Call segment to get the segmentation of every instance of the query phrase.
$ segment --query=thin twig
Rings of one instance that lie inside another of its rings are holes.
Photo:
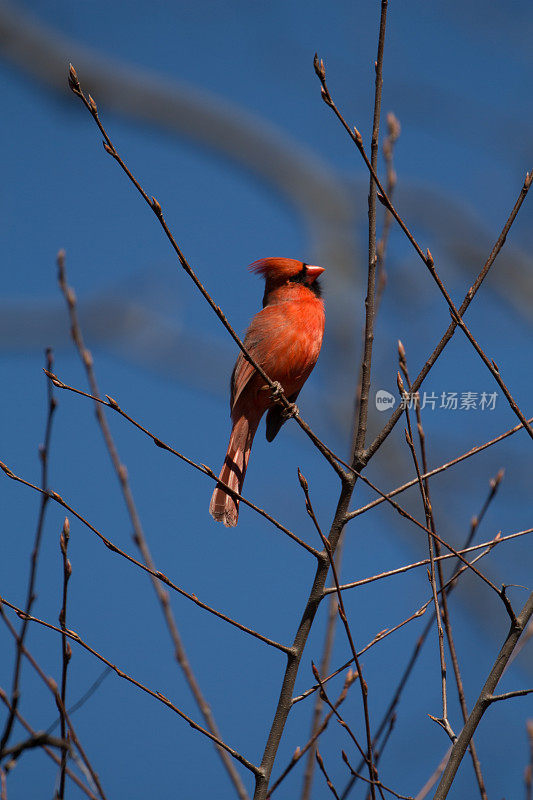
[[[441,592],[442,613],[459,700],[464,724],[468,717],[468,712],[463,684],[452,629],[447,597],[448,592]],[[475,535],[476,530],[495,494],[503,477],[503,470],[500,470],[496,478],[491,480],[489,494],[478,516],[472,520],[470,531],[467,541],[467,546]],[[487,793],[479,759],[473,737],[469,749],[480,794],[481,800],[487,800]],[[420,405],[416,403],[416,412],[418,433],[422,458],[423,471],[428,472],[425,434],[423,429]],[[400,341],[398,345],[400,365],[405,377],[409,389],[411,392],[411,384],[407,365],[405,349]],[[425,479],[422,485],[419,469],[417,470],[420,485],[430,510],[432,509],[429,491],[429,480]],[[437,566],[440,588],[444,585],[442,562],[439,560]],[[435,541],[436,555],[440,556],[440,544]],[[438,610],[437,622],[439,622],[440,608]],[[443,652],[441,652],[441,665],[443,662]],[[433,514],[431,510],[432,523],[434,527]],[[453,745],[455,736],[451,737]]]
[[[449,760],[446,766],[434,796],[434,800],[445,800],[470,741],[486,710],[491,704],[494,691],[514,649],[521,635],[533,614],[533,592],[529,597],[520,613],[512,623],[508,634],[469,717],[452,749]]]
[[[376,171],[376,166],[368,157],[364,148],[362,137],[358,130],[349,126],[335,104],[327,87],[323,62],[321,60],[320,65],[321,69],[316,71],[322,86],[321,92],[323,100],[333,111],[357,147],[380,193],[377,198],[391,213],[398,223],[431,275],[447,303],[451,313],[453,323],[461,328],[472,345],[487,367],[502,390],[513,411],[523,424],[531,438],[533,439],[533,430],[529,425],[500,375],[499,370],[492,360],[488,358],[473,336],[462,318],[462,311],[458,311],[437,272],[434,261],[428,248],[425,254],[422,249],[393,205],[378,177]],[[526,191],[530,187],[533,177],[533,171],[526,174],[524,185]]]
[[[423,616],[428,607],[434,601],[432,596],[419,609],[392,628],[382,630],[363,648],[358,653],[358,658],[377,643],[382,641],[405,625],[417,618]],[[460,576],[469,568],[463,564],[443,586],[442,591],[446,591],[450,587],[455,584]],[[474,558],[471,563],[477,562],[490,552],[499,542],[499,533],[483,552]],[[351,658],[328,676],[321,680],[325,683],[353,664],[353,658]],[[292,700],[293,704],[300,702],[320,688],[318,683]],[[437,591],[440,593],[441,589]]]
[[[62,637],[62,665],[61,688],[60,694],[63,707],[66,707],[66,686],[68,665],[72,655],[72,650],[65,634],[66,628],[67,594],[68,584],[72,571],[71,563],[67,556],[67,551],[70,534],[70,526],[68,518],[65,519],[60,538],[60,548],[62,556],[63,566],[63,585],[62,604],[59,616],[60,626],[63,632]],[[64,750],[61,758],[60,781],[58,793],[58,799],[63,800],[64,796],[67,755],[67,750]],[[65,739],[68,736],[67,731],[67,725],[65,716],[60,710],[61,739]]]
[[[387,116],[387,125],[388,135],[383,139],[382,151],[386,166],[387,186],[387,195],[392,198],[397,181],[397,177],[393,161],[394,147],[401,133],[400,123],[392,111]],[[376,247],[377,263],[376,315],[380,306],[387,280],[385,265],[385,254],[388,242],[393,217],[389,209],[385,209],[382,233]]]
[[[25,606],[27,614],[31,611],[35,598],[35,590],[38,562],[48,499],[48,461],[54,414],[57,404],[53,391],[52,381],[47,378],[47,413],[44,443],[39,446],[39,456],[41,464],[41,499],[36,530],[30,563],[30,569]],[[23,621],[17,644],[10,708],[0,740],[0,753],[2,753],[10,737],[20,696],[19,682],[22,659],[22,649],[26,634],[27,622]],[[48,370],[53,369],[53,354],[51,348],[47,348],[45,352],[45,362]]]
[[[279,643],[240,623],[199,600],[195,595],[185,591],[172,582],[163,572],[153,570],[119,548],[108,539],[86,519],[72,507],[55,491],[49,490],[47,495],[77,518],[97,536],[108,549],[130,562],[146,573],[151,575],[191,601],[197,606],[265,643],[287,654],[292,652],[291,648]],[[0,462],[0,467],[8,477],[38,492],[44,492],[39,487],[14,474],[6,465]]]
[[[396,709],[404,689],[417,661],[424,643],[433,627],[435,619],[435,613],[429,618],[422,633],[418,638],[410,658],[399,681],[393,696],[383,716],[373,739],[374,744],[378,742],[389,718],[392,724]],[[486,511],[496,492],[503,475],[501,470],[496,477],[490,481],[490,491],[488,497],[484,502],[480,512],[472,521],[469,533],[466,540],[466,546],[470,543]],[[457,584],[456,576],[443,586],[442,598],[447,597]],[[341,796],[341,800],[346,800],[357,779],[353,777],[348,783]],[[484,547],[489,545],[488,553],[495,544],[503,540],[502,536],[497,539],[479,546]],[[454,557],[450,554],[434,557],[438,564],[444,559]],[[379,755],[383,753],[384,746],[391,730],[390,725],[385,740],[380,746]],[[429,563],[429,558],[422,562],[418,565]],[[463,553],[474,548],[468,548],[461,551]],[[363,765],[362,761],[358,767],[358,772]],[[433,783],[437,780],[441,773],[435,777]],[[441,772],[445,768],[443,763]]]
[[[327,613],[326,629],[320,665],[320,674],[326,674],[330,671],[336,627],[338,616],[338,604],[335,592],[330,596]],[[302,789],[300,800],[309,800],[313,784],[316,762],[315,752],[316,748],[310,746],[304,772]],[[310,731],[310,741],[314,742],[318,739],[317,732],[323,728],[321,721],[323,702],[318,692],[315,698]],[[336,553],[336,562],[339,569],[342,556],[344,537],[340,538]],[[334,712],[330,711],[325,717],[324,722]]]
[[[107,400],[103,400],[98,396],[84,392],[63,382],[54,374],[50,372],[49,376],[57,388],[66,390],[91,400],[116,412],[152,440],[157,447],[171,453],[201,473],[220,483],[219,478],[212,469],[205,465],[196,463],[166,443],[125,412],[113,397],[106,395]],[[221,484],[234,496],[265,518],[294,541],[317,558],[318,551],[306,543],[264,510],[260,508],[222,482]]]
[[[450,746],[435,770],[416,796],[414,800],[424,800],[427,796],[439,778],[442,774],[447,763],[452,749]]]
[[[397,575],[428,564],[430,563],[430,558],[419,561],[369,577],[345,584],[340,585],[341,591],[347,590],[371,583],[375,581]],[[504,536],[500,536],[495,540],[483,542],[479,544],[464,548],[458,551],[462,555],[484,548],[490,545],[498,544],[533,533],[533,528],[528,529]],[[450,553],[434,557],[436,563],[455,558],[454,553]],[[328,594],[337,592],[335,586],[325,588],[324,592]]]
[[[21,753],[30,749],[42,748],[44,746],[53,747],[61,750],[64,752],[68,750],[70,746],[68,741],[64,739],[50,736],[44,732],[38,732],[17,744],[5,749],[3,755],[13,760],[17,759]]]
[[[73,726],[68,713],[63,704],[55,681],[46,675],[38,663],[23,643],[20,647],[22,652],[53,696],[60,714],[64,716],[69,730],[69,738],[76,747],[87,770],[100,796],[101,800],[107,800],[98,776],[81,744]],[[12,636],[19,642],[20,637],[16,630],[6,615],[3,607],[5,602],[8,607],[12,607],[20,618],[30,621],[35,619],[21,610],[11,605],[0,596],[0,614]],[[47,627],[53,627],[58,633],[62,634],[61,628],[49,625]]]
[[[368,779],[353,769],[349,761],[347,754],[342,750],[342,758],[344,762],[347,766],[351,773],[354,778],[360,779],[367,783],[371,783]],[[382,789],[388,792],[400,800],[413,800],[412,796],[403,795],[397,792],[389,787],[384,785],[381,781],[376,781],[376,785],[377,785]]]
[[[161,693],[153,690],[141,683],[111,662],[86,642],[74,631],[67,629],[63,631],[58,627],[50,623],[30,615],[26,615],[23,611],[3,597],[0,597],[0,611],[3,615],[2,606],[5,605],[10,608],[21,618],[25,618],[29,621],[34,622],[44,627],[64,635],[78,644],[111,669],[121,678],[134,685],[169,708],[189,724],[195,730],[202,733],[213,742],[224,749],[234,758],[254,774],[258,773],[258,768],[239,753],[220,739],[216,739],[212,733],[198,724],[183,712]],[[55,693],[56,701],[65,715],[70,728],[68,713],[62,704],[56,688]],[[52,682],[41,672],[39,666],[34,663],[48,686],[54,691]],[[73,739],[78,747],[78,745],[73,734]],[[28,656],[26,648],[23,653]]]
[[[86,97],[81,87],[75,68],[70,64],[68,80],[69,87],[73,92],[83,103],[92,116],[104,139],[103,145],[106,152],[116,161],[156,216],[170,243],[179,260],[181,266],[194,283],[242,352],[244,357],[261,376],[272,392],[273,399],[284,407],[319,450],[342,480],[344,471],[340,467],[334,454],[314,433],[300,416],[299,412],[295,413],[293,404],[288,400],[278,382],[272,381],[262,368],[252,357],[220,308],[212,298],[201,282],[179,247],[163,215],[161,206],[157,199],[149,196],[132,173],[120,156],[103,126],[98,114],[97,105],[91,96]]]
[[[424,480],[435,475],[439,474],[457,464],[481,452],[523,429],[523,425],[519,424],[496,437],[486,442],[481,445],[477,446],[434,469],[426,472],[421,476]],[[364,506],[348,513],[347,518],[352,519],[385,502],[387,498],[391,498],[403,492],[417,484],[418,479],[416,477],[391,491],[384,496],[374,500]],[[533,424],[533,416],[527,421]]]
[[[271,785],[269,789],[267,800],[304,755],[308,751],[313,752],[313,758],[315,758],[312,747],[319,737],[326,729],[334,713],[333,708],[325,716],[320,725],[316,728],[308,741],[302,748],[297,747],[290,762],[285,769],[280,775]],[[352,684],[358,677],[356,672],[349,670],[346,676],[344,686],[341,693],[334,705],[336,711],[346,698],[349,689]]]
[[[96,415],[109,455],[118,478],[133,530],[133,540],[139,549],[144,565],[155,571],[155,565],[146,539],[130,485],[126,465],[122,463],[102,406],[107,404],[101,401],[92,355],[85,344],[77,309],[75,290],[68,286],[65,262],[65,252],[60,250],[57,257],[59,286],[66,301],[71,325],[71,335],[85,369],[91,392],[93,396]],[[189,660],[174,617],[167,592],[156,578],[151,575],[150,579],[160,605],[174,648],[176,660],[182,670],[190,690],[209,730],[219,739],[221,736],[212,711],[202,692]],[[231,758],[222,748],[216,749],[240,799],[247,800],[248,794]]]
[[[441,679],[442,711],[442,717],[438,719],[432,715],[428,715],[441,725],[453,743],[456,737],[448,719],[447,702],[447,671],[444,648],[444,636],[441,618],[440,604],[437,594],[437,590],[434,549],[432,537],[428,535],[428,542],[430,565],[428,576],[432,590],[435,617],[437,626]],[[414,443],[408,405],[405,409],[408,429],[405,430],[406,440],[412,456],[416,471],[425,514],[427,527],[435,533],[435,525],[433,513],[428,493],[427,487],[422,480],[421,473]],[[400,374],[398,373],[399,388],[402,393],[404,389]],[[442,592],[441,597],[446,593]]]
[[[320,769],[324,776],[327,785],[336,800],[340,800],[339,796],[332,782],[331,781],[325,768],[323,760],[318,749],[317,748],[315,755],[318,764]]]
[[[518,697],[522,697],[533,693],[533,688],[528,688],[530,689],[525,689],[510,691],[496,695],[492,694],[487,697],[487,703],[491,704],[493,703]]]
[[[474,298],[504,245],[508,234],[529,191],[533,178],[533,172],[527,174],[515,204],[504,225],[500,234],[476,279],[467,292],[458,312],[461,318]],[[425,363],[412,385],[413,392],[418,390],[448,343],[454,335],[458,323],[453,318],[445,333]],[[398,406],[367,449],[365,456],[366,464],[377,451],[392,431],[402,414],[402,409]]]
[[[377,257],[376,248],[376,185],[371,176],[369,185],[368,206],[368,228],[369,234],[367,292],[365,303],[365,327],[364,350],[361,365],[361,388],[359,408],[359,416],[352,451],[353,466],[359,466],[362,462],[366,439],[371,372],[375,314],[375,288]],[[377,57],[375,64],[375,88],[373,122],[371,142],[371,166],[375,173],[377,166],[383,78],[383,62],[388,0],[381,0],[380,22]],[[315,55],[315,69],[320,78],[325,81],[324,65],[321,61],[318,69],[318,57]]]
[[[67,765],[66,773],[73,782],[92,800],[97,800],[96,796],[78,777]],[[38,732],[34,730],[18,710],[15,713],[16,718],[28,732],[32,736],[36,736]],[[59,767],[61,764],[61,759],[50,748],[43,744],[42,749]],[[6,694],[2,688],[0,688],[0,698],[9,710],[11,707]],[[45,732],[49,735],[49,731]]]
[[[109,667],[106,667],[84,693],[77,701],[67,708],[68,713],[70,716],[87,702],[87,701],[99,687],[103,681],[112,671]],[[46,733],[51,734],[60,723],[61,718],[57,717],[55,721],[46,729]]]
[[[338,612],[346,632],[347,637],[359,678],[361,689],[365,726],[367,750],[366,756],[370,779],[372,800],[375,800],[374,780],[377,776],[374,766],[368,702],[368,687],[362,673],[361,667],[346,614],[333,553],[330,543],[323,533],[317,519],[310,499],[308,482],[298,469],[300,484],[304,493],[307,512],[311,518],[321,539],[329,560],[337,592],[338,604]],[[324,699],[326,695],[316,667],[313,663],[313,672],[320,685]]]

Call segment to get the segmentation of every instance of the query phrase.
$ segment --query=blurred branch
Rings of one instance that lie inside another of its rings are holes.
[[[71,63],[69,73],[68,82],[72,91],[82,102],[90,113],[104,139],[104,149],[118,164],[155,215],[163,230],[183,269],[193,282],[208,304],[212,309],[241,351],[245,360],[249,362],[260,375],[271,390],[273,400],[279,403],[297,423],[336,472],[341,479],[345,475],[338,463],[339,459],[335,455],[313,432],[300,416],[299,412],[291,402],[285,396],[283,387],[277,381],[272,381],[259,364],[254,360],[233,328],[222,310],[215,302],[201,282],[193,269],[184,256],[164,218],[159,201],[154,197],[149,196],[127,166],[119,154],[102,124],[98,114],[97,106],[90,94],[86,97],[82,89],[75,69]]]
[[[116,546],[99,531],[86,519],[67,503],[63,499],[60,495],[53,490],[49,490],[47,494],[53,500],[72,514],[94,533],[107,548],[133,564],[146,573],[151,575],[191,601],[197,606],[230,624],[242,631],[270,646],[287,654],[291,653],[291,648],[272,640],[258,632],[243,625],[230,617],[200,601],[195,595],[187,592],[176,585],[162,572],[153,570],[137,560]],[[37,492],[42,493],[40,488],[13,473],[6,465],[0,462],[0,467],[9,478],[26,486]],[[29,619],[28,615],[20,619]]]
[[[169,601],[168,594],[157,579],[151,575],[151,581],[161,608],[174,648],[176,659],[184,675],[190,690],[209,730],[219,740],[221,735],[210,707],[203,695],[186,653]],[[123,496],[133,528],[133,539],[139,550],[144,563],[150,570],[155,571],[155,566],[142,526],[130,486],[127,469],[121,460],[100,402],[95,399],[94,403],[96,415],[111,460],[119,481]],[[60,251],[57,256],[59,285],[67,304],[71,327],[71,336],[84,366],[92,395],[100,401],[100,394],[94,368],[94,363],[91,352],[86,347],[78,316],[75,292],[67,283],[64,251]],[[222,762],[241,800],[247,800],[248,795],[240,777],[230,757],[225,750],[216,747]],[[63,798],[64,775],[63,773],[60,789],[60,800]],[[62,692],[63,703],[66,700]]]
[[[31,557],[25,609],[28,615],[31,611],[35,598],[35,591],[38,562],[48,499],[48,459],[54,413],[58,403],[54,397],[52,381],[47,377],[47,413],[44,443],[39,446],[39,456],[41,464],[41,499],[34,542]],[[0,740],[0,758],[11,734],[20,696],[20,674],[22,663],[22,655],[27,628],[27,621],[23,620],[20,633],[16,640],[16,655],[9,713]],[[50,371],[53,367],[53,354],[51,349],[47,348],[45,352],[45,364]]]
[[[450,756],[434,796],[434,800],[442,800],[446,798],[460,764],[475,731],[487,709],[495,699],[494,691],[518,641],[533,614],[533,592],[526,602],[522,610],[513,623],[485,683],[468,719],[452,749]]]
[[[60,628],[33,616],[27,614],[2,596],[0,602],[0,610],[3,604],[10,608],[21,618],[35,623],[66,636],[77,643],[110,668],[120,677],[137,687],[175,712],[194,729],[202,733],[213,742],[224,749],[250,771],[257,775],[258,768],[224,742],[216,737],[209,731],[201,727],[177,707],[167,698],[162,693],[153,691],[113,664],[101,654],[84,641],[76,632],[67,629],[64,631]],[[56,690],[56,700],[68,720],[68,715]],[[50,687],[49,680],[44,675],[44,679]]]
[[[78,777],[67,765],[66,773],[73,782],[92,800],[97,800],[96,796]],[[36,737],[40,734],[32,728],[24,717],[16,709],[15,714],[16,718],[32,737]],[[42,745],[42,750],[59,766],[61,766],[61,759],[46,745]],[[7,695],[1,687],[0,689],[0,698],[10,711],[11,707]],[[48,730],[46,735],[50,735]]]
[[[55,680],[47,676],[24,644],[19,645],[23,654],[28,660],[43,682],[47,687],[53,696],[59,712],[65,718],[69,733],[69,739],[77,749],[88,773],[101,799],[102,800],[108,800],[101,785],[98,775],[94,769],[76,733],[71,721],[68,713],[61,699]],[[0,615],[11,634],[18,642],[20,637],[5,613],[3,605],[11,605],[0,596]],[[19,617],[27,622],[33,619],[33,618],[20,609],[14,609]],[[54,628],[61,634],[61,628]]]
[[[318,263],[334,262],[352,269],[355,259],[352,195],[328,163],[264,119],[259,120],[229,99],[220,97],[174,78],[170,81],[163,76],[102,55],[50,28],[11,3],[2,0],[0,4],[0,47],[3,56],[23,70],[31,79],[65,96],[64,73],[69,60],[75,62],[86,77],[90,90],[109,110],[131,119],[191,140],[194,144],[209,148],[258,178],[284,195],[303,217],[307,234],[319,256]]]
[[[150,438],[158,448],[168,451],[182,460],[186,463],[212,479],[220,483],[217,475],[206,465],[196,463],[165,443],[131,417],[120,407],[115,399],[106,394],[107,401],[103,400],[98,396],[89,394],[64,383],[54,374],[50,373],[50,377],[57,388],[63,389],[92,400],[115,411]],[[318,551],[298,537],[269,514],[255,505],[244,497],[221,483],[242,502],[260,514],[302,547],[316,557]]]

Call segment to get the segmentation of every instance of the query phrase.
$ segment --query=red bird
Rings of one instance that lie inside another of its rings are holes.
[[[263,309],[255,315],[245,335],[244,344],[251,356],[272,380],[280,383],[287,398],[293,404],[315,365],[321,348],[325,319],[320,287],[317,278],[325,269],[292,259],[272,257],[254,262],[249,269],[265,278]],[[266,421],[266,437],[269,442],[274,439],[286,419],[283,407],[274,402],[270,388],[240,352],[231,377],[231,394],[230,403],[232,430],[225,460],[218,479],[241,494],[254,436],[263,414],[268,410]],[[223,522],[227,528],[237,525],[239,500],[231,495],[218,483],[212,496],[209,510],[214,519]]]

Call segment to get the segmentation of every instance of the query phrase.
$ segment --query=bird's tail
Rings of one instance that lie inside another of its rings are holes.
[[[224,463],[218,479],[235,491],[241,494],[253,440],[258,423],[252,423],[244,416],[236,421],[233,427]],[[217,484],[212,496],[209,509],[210,513],[215,520],[222,521],[225,527],[233,527],[237,525],[239,500],[227,492],[221,485]]]

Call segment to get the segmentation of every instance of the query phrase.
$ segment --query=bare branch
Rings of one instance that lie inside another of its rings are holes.
[[[67,636],[113,670],[117,675],[143,691],[169,708],[184,720],[194,729],[200,732],[220,747],[224,749],[250,771],[257,775],[258,768],[220,739],[216,739],[212,733],[195,722],[177,707],[161,693],[150,689],[112,663],[87,643],[75,632],[69,629],[64,630],[45,621],[27,614],[5,598],[0,597],[0,610],[4,604],[12,609],[20,617]],[[56,690],[56,700],[68,720],[68,715]],[[43,673],[44,679],[50,687],[50,682]]]
[[[41,464],[41,500],[30,564],[30,571],[26,599],[26,612],[30,614],[35,598],[35,591],[38,562],[48,499],[48,460],[52,430],[53,417],[57,404],[54,394],[51,380],[47,378],[47,415],[44,442],[39,448],[39,456]],[[27,622],[23,621],[17,644],[10,708],[0,740],[0,753],[4,750],[11,734],[20,695],[19,685],[22,656],[22,650],[26,634]],[[53,368],[53,354],[51,349],[47,348],[45,352],[45,363],[49,371]]]
[[[76,295],[73,289],[67,285],[65,254],[61,249],[57,257],[59,286],[66,301],[71,325],[71,335],[85,369],[91,392],[94,398],[96,417],[120,485],[133,528],[133,540],[139,549],[144,563],[150,570],[155,570],[155,565],[146,539],[130,485],[126,465],[122,463],[102,406],[110,404],[101,402],[92,355],[86,347],[77,311]],[[198,707],[203,716],[208,728],[218,739],[221,735],[212,711],[202,692],[187,655],[169,601],[168,594],[157,579],[150,575],[151,582],[160,605],[174,648],[175,656]],[[240,799],[247,800],[248,794],[231,758],[224,749],[216,749]],[[64,778],[63,773],[60,789],[60,800],[63,798]],[[62,692],[63,703],[66,700]]]
[[[67,556],[67,551],[70,532],[70,526],[68,518],[65,519],[60,538],[60,548],[62,556],[63,566],[63,584],[62,605],[59,616],[59,620],[62,632],[62,658],[61,699],[63,708],[66,708],[66,686],[68,665],[72,655],[72,651],[65,632],[66,627],[67,594],[68,584],[72,571],[71,563]],[[60,781],[58,793],[58,800],[63,800],[64,796],[67,756],[67,750],[64,750],[61,758]],[[61,738],[65,740],[67,736],[67,724],[66,717],[61,708],[60,711]]]
[[[452,749],[448,762],[434,796],[434,800],[444,800],[447,796],[453,780],[472,737],[486,710],[491,703],[494,691],[514,649],[520,637],[533,613],[533,593],[532,593],[514,623],[512,622],[509,632],[468,719]]]
[[[77,518],[97,536],[107,548],[165,584],[201,608],[265,643],[289,655],[293,652],[290,648],[272,640],[256,631],[243,625],[230,617],[200,601],[195,595],[187,592],[176,585],[162,572],[153,570],[137,560],[116,546],[99,531],[86,519],[72,507],[55,491],[49,489],[48,496]],[[42,494],[42,489],[16,475],[4,464],[0,461],[0,467],[8,477]]]
[[[66,773],[73,782],[92,800],[97,800],[96,796],[78,777],[67,765]],[[16,718],[33,738],[39,733],[33,729],[17,709],[15,713]],[[47,746],[43,744],[42,749],[59,767],[61,764],[61,759]],[[11,709],[10,703],[4,690],[0,687],[0,698],[9,710]],[[45,732],[50,735],[49,731]]]
[[[103,126],[98,114],[97,105],[91,97],[87,98],[83,92],[75,68],[70,64],[68,82],[71,90],[78,96],[92,116],[104,139],[103,144],[107,153],[116,161],[156,216],[182,267],[198,289],[242,352],[244,357],[261,376],[273,393],[275,398],[290,414],[319,450],[341,479],[344,474],[335,455],[312,431],[299,414],[294,414],[293,406],[279,387],[279,383],[272,381],[258,363],[254,360],[229,322],[222,310],[215,302],[201,282],[193,269],[184,256],[164,218],[161,206],[157,199],[149,196],[132,173],[120,156]]]
[[[157,447],[171,453],[195,469],[221,484],[223,486],[242,502],[260,514],[302,547],[317,558],[318,551],[306,543],[264,510],[260,508],[225,484],[221,483],[211,468],[203,464],[198,464],[167,444],[126,413],[112,396],[106,395],[107,401],[103,400],[98,396],[87,393],[66,384],[51,372],[49,376],[57,388],[63,389],[92,400],[99,404],[111,409],[117,413],[152,440]]]

